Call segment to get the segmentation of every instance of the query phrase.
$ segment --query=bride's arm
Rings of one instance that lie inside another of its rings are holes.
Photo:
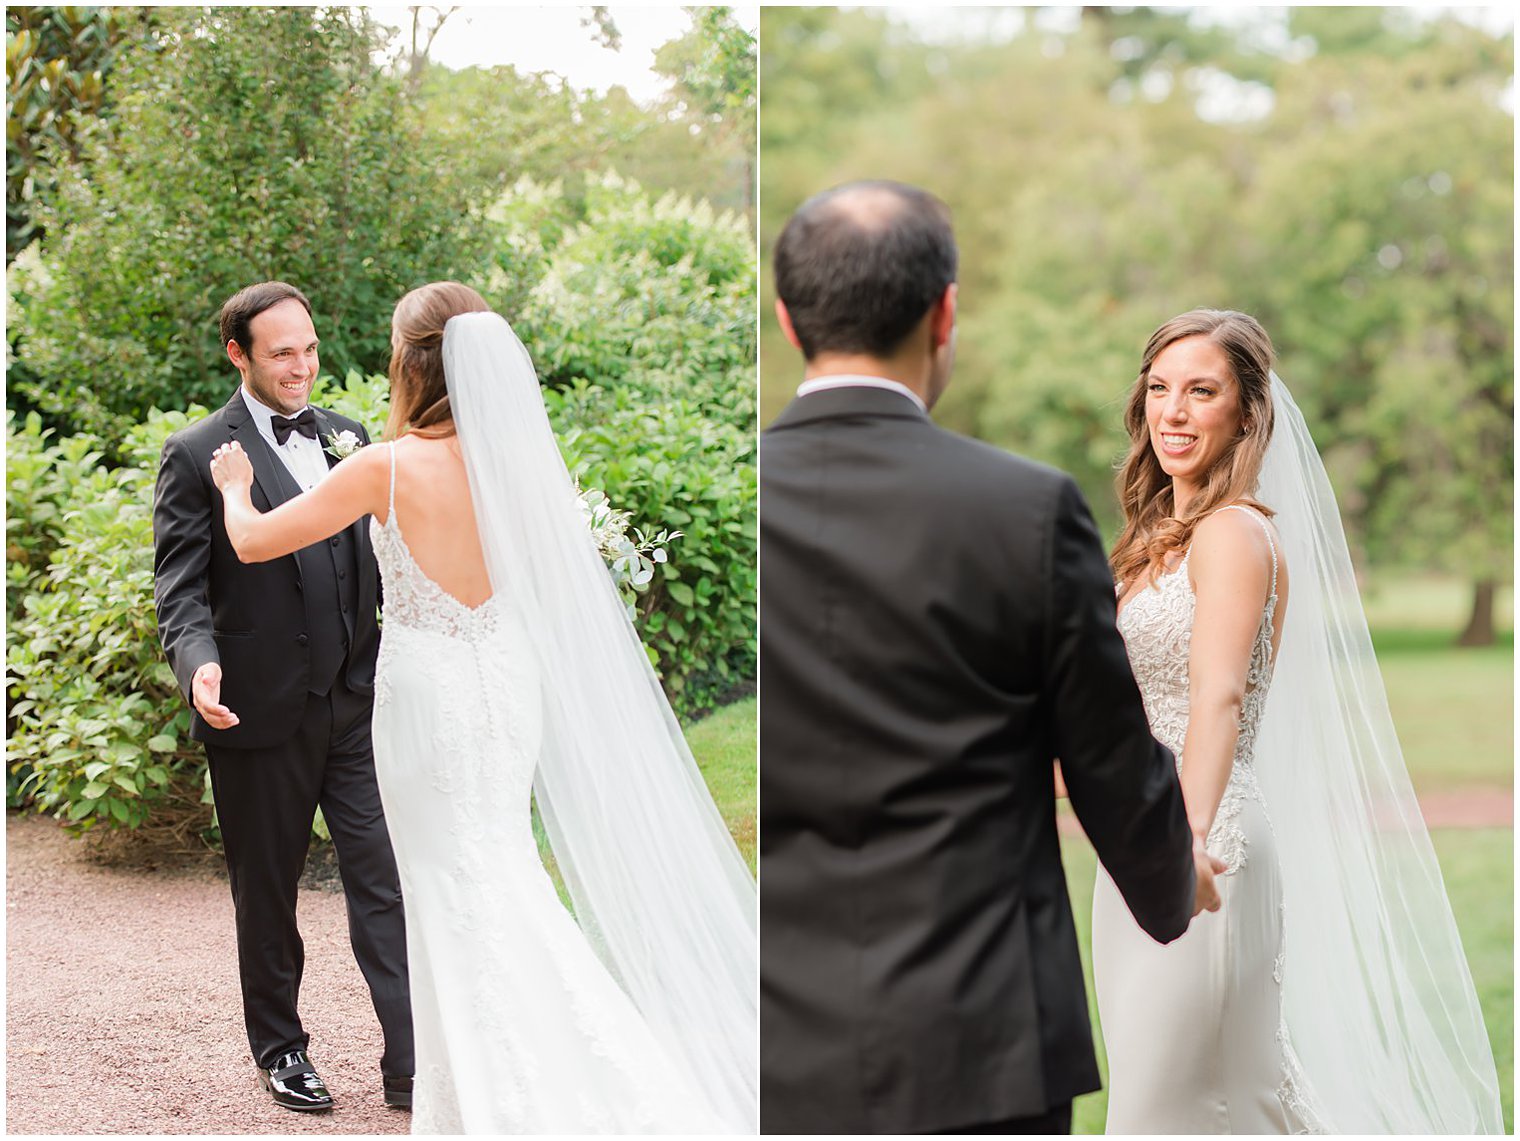
[[[223,495],[225,529],[236,553],[243,563],[267,561],[293,552],[342,531],[365,514],[385,515],[388,503],[390,469],[388,456],[378,447],[365,448],[342,460],[318,486],[263,514],[251,502],[252,467],[242,447],[235,442],[219,448],[211,463],[212,477]]]
[[[1259,523],[1242,511],[1223,510],[1203,520],[1196,529],[1188,564],[1197,603],[1189,656],[1190,701],[1188,727],[1184,742],[1180,778],[1190,826],[1197,841],[1207,840],[1231,772],[1252,651],[1270,586],[1272,553]]]

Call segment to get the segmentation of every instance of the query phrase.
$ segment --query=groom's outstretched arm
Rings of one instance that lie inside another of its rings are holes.
[[[209,478],[203,478],[185,442],[172,436],[164,446],[156,484],[153,514],[155,549],[155,604],[161,643],[183,694],[193,707],[192,683],[196,670],[207,663],[221,663],[213,635],[213,621],[208,595],[208,579],[212,540],[212,508]]]
[[[1095,524],[1076,484],[1066,479],[1059,495],[1048,545],[1047,673],[1056,752],[1071,803],[1083,828],[1140,926],[1157,941],[1170,942],[1186,930],[1194,910],[1195,878],[1191,836],[1172,753],[1152,737],[1122,638],[1117,629],[1113,580]]]

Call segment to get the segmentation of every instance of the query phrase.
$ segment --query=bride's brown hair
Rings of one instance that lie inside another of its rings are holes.
[[[1266,332],[1252,316],[1232,310],[1195,309],[1166,321],[1151,336],[1143,353],[1140,371],[1125,410],[1125,425],[1131,439],[1115,485],[1125,525],[1109,556],[1116,582],[1128,583],[1147,572],[1154,583],[1170,553],[1187,549],[1198,522],[1219,508],[1230,503],[1247,503],[1269,516],[1274,513],[1254,498],[1264,456],[1273,431],[1273,408],[1269,392],[1274,349]],[[1239,390],[1241,431],[1207,473],[1202,491],[1194,497],[1183,516],[1175,517],[1172,479],[1162,469],[1151,442],[1146,413],[1149,373],[1157,356],[1170,345],[1193,336],[1205,336],[1224,351]]]
[[[391,382],[390,412],[383,438],[394,439],[406,430],[428,437],[446,437],[455,433],[442,360],[443,333],[447,320],[462,313],[490,311],[490,307],[476,290],[456,282],[435,282],[410,291],[397,304],[392,319],[392,355],[388,374]]]

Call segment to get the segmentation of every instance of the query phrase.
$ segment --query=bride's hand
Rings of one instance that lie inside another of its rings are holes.
[[[1196,842],[1193,849],[1196,876],[1195,899],[1193,910],[1194,918],[1203,910],[1213,912],[1218,911],[1222,905],[1222,900],[1215,878],[1226,870],[1227,865],[1224,861],[1208,853],[1201,842]]]
[[[218,489],[225,495],[230,488],[247,488],[251,486],[253,475],[251,463],[241,445],[234,441],[218,447],[212,457],[210,468],[213,480]]]

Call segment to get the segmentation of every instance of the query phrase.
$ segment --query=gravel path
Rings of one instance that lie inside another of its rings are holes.
[[[381,1046],[379,1027],[349,946],[342,895],[330,891],[303,890],[298,913],[307,953],[301,1007],[313,1059],[338,1104],[330,1115],[307,1115],[281,1110],[259,1087],[242,1025],[230,892],[210,863],[170,872],[104,868],[49,820],[8,815],[6,830],[6,1132],[13,1134],[389,1134],[409,1131],[410,1114],[383,1106],[378,1062]]]
[[[383,1106],[378,1066],[380,1031],[349,947],[342,895],[333,890],[303,889],[299,914],[307,955],[301,1006],[314,1060],[338,1103],[332,1115],[308,1116],[281,1110],[258,1088],[241,1021],[231,899],[219,866],[210,856],[174,870],[105,867],[84,844],[71,840],[51,820],[6,817],[6,1131],[11,1134],[388,1134],[408,1132],[409,1114]],[[1480,787],[1421,798],[1430,827],[1512,826],[1514,801],[1509,789]],[[1065,807],[1058,818],[1064,833],[1078,828]],[[313,878],[331,886],[331,868],[319,868]]]

